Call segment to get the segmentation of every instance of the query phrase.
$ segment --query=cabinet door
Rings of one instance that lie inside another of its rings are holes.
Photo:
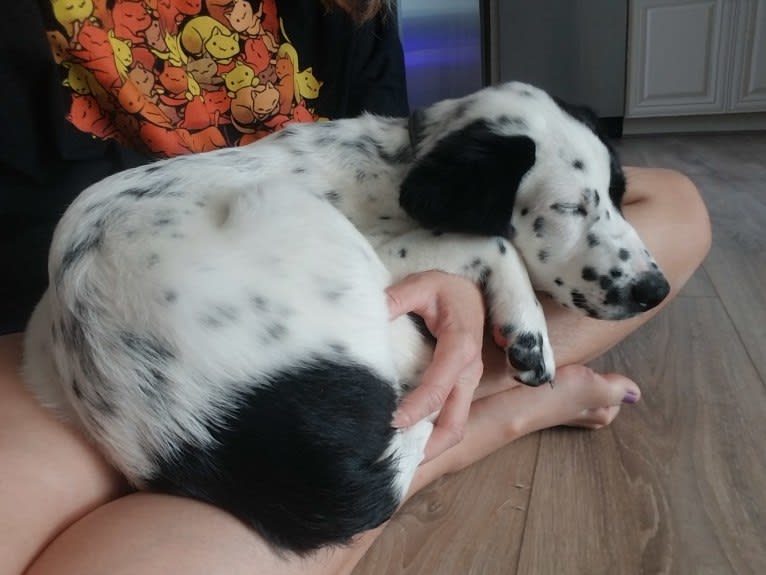
[[[734,61],[730,108],[733,111],[766,111],[766,0],[741,0],[736,3],[737,9],[734,37]]]
[[[721,113],[725,111],[728,79],[727,66],[732,19],[732,4],[725,0],[632,0],[630,11],[627,117],[653,117],[671,115]]]

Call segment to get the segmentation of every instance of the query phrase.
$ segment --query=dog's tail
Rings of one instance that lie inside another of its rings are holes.
[[[283,372],[265,382],[253,382],[247,395],[239,398],[239,409],[227,419],[210,425],[216,444],[210,446],[186,445],[177,450],[174,458],[159,463],[159,470],[147,485],[153,489],[203,500],[228,511],[256,530],[274,546],[301,554],[323,546],[347,544],[354,535],[377,526],[387,520],[398,507],[421,458],[430,427],[417,433],[399,433],[390,426],[398,398],[392,384],[363,366],[316,360],[309,364]]]

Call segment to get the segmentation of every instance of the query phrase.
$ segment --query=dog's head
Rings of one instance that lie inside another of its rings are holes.
[[[535,288],[549,293],[561,304],[579,309],[593,318],[624,319],[658,305],[669,292],[669,284],[632,226],[622,217],[621,204],[627,182],[613,148],[599,132],[595,116],[587,110],[555,101],[547,93],[526,84],[511,83],[482,90],[464,98],[444,101],[412,115],[410,126],[416,161],[402,184],[400,199],[402,207],[424,226],[445,231],[509,237],[523,258]]]

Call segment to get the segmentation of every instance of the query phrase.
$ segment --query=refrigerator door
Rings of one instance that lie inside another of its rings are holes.
[[[499,81],[520,80],[532,83],[571,103],[586,105],[594,109],[601,117],[624,117],[627,39],[627,18],[628,0],[492,0],[492,68]]]
[[[410,106],[414,108],[425,106],[441,99],[463,96],[479,89],[484,85],[485,67],[482,45],[483,34],[481,0],[398,0],[399,23],[402,42],[404,48]]]

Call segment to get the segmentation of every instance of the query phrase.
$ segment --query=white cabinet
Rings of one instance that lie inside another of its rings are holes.
[[[736,3],[738,8],[736,18],[735,34],[742,37],[735,42],[734,60],[730,102],[729,109],[737,111],[761,111],[766,109],[766,0],[750,0]]]
[[[628,78],[626,118],[638,118],[687,115],[702,115],[766,111],[766,0],[631,0],[629,22]]]

